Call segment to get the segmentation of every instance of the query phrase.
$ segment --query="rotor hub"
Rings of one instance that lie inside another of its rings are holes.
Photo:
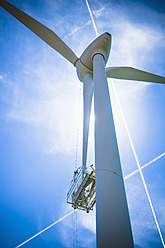
[[[105,64],[106,64],[110,53],[111,41],[111,36],[110,34],[106,32],[94,40],[85,50],[82,54],[76,65],[77,69],[77,73],[80,81],[82,82],[83,80],[84,75],[85,75],[89,74],[93,76],[93,56],[96,54],[101,54],[104,58]]]

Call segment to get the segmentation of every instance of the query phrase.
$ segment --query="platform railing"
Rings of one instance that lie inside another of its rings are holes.
[[[83,172],[81,167],[79,168],[75,171],[74,172],[73,178],[71,182],[71,186],[69,191],[67,195],[67,202],[70,204],[72,204],[72,207],[84,210],[88,212],[93,209],[93,207],[96,201],[95,198],[95,172],[91,165],[84,171]]]

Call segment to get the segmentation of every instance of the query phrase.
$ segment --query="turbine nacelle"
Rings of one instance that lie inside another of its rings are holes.
[[[82,54],[76,65],[77,69],[77,73],[80,81],[82,82],[83,80],[84,75],[85,75],[89,74],[93,76],[93,56],[96,54],[102,54],[104,58],[105,63],[106,65],[109,56],[111,44],[111,36],[110,34],[106,32],[94,40],[85,50]]]

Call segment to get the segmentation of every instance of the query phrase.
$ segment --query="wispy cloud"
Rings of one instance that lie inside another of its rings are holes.
[[[72,32],[70,32],[64,36],[64,39],[69,38],[67,37],[72,36],[77,32],[84,29],[85,27],[91,24],[91,21],[90,20],[83,25],[74,27],[71,31]]]
[[[87,243],[89,245],[87,246],[93,248],[93,244],[95,241],[96,226],[95,215],[95,210],[87,214],[86,212],[79,210],[77,210],[79,211],[72,215],[72,218],[68,219],[64,222],[64,224],[66,228],[60,228],[61,238],[63,239],[63,243],[65,246],[66,247],[71,247],[71,245],[76,239],[77,237],[77,241],[80,247],[85,247]],[[83,235],[82,230],[86,230],[90,231],[90,235]],[[72,230],[72,234],[71,232]]]
[[[105,11],[106,6],[107,5],[104,6],[97,10],[93,11],[94,16],[97,18],[100,18],[98,17],[102,16],[104,9]]]

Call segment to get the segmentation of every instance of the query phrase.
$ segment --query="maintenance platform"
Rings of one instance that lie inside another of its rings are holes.
[[[92,166],[90,166],[84,171],[82,171],[82,167],[80,167],[75,171],[74,172],[73,178],[71,182],[71,186],[69,191],[67,195],[67,203],[71,204],[74,209],[80,209],[85,211],[89,214],[89,210],[93,210],[93,207],[96,201],[95,188],[95,171]]]

